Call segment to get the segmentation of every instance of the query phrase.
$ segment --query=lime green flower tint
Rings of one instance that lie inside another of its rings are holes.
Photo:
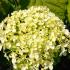
[[[49,10],[45,5],[45,7],[41,6],[37,7],[38,6],[32,6],[32,7],[26,10],[24,10],[14,11],[13,13],[0,23],[0,51],[2,48],[3,47],[5,55],[5,56],[9,61],[10,57],[12,59],[13,69],[16,70],[40,70],[38,69],[45,70],[53,70],[53,66],[54,62],[55,62],[53,57],[56,57],[55,54],[58,54],[59,51],[59,56],[66,55],[66,51],[68,51],[64,48],[66,48],[70,49],[69,47],[70,41],[70,35],[69,31],[64,27],[67,27],[63,24],[62,20],[61,20],[57,17],[51,12]],[[6,51],[7,49],[11,52]],[[70,53],[70,50],[68,50],[69,51]]]

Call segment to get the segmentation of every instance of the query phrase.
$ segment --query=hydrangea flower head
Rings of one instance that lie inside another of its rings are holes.
[[[3,20],[0,24],[0,51],[2,48],[3,47],[5,53],[5,57],[9,60],[11,57],[12,61],[11,59],[13,66],[14,70],[40,70],[38,69],[45,70],[53,70],[53,66],[54,62],[55,62],[53,57],[57,57],[55,55],[56,53],[57,55],[58,51],[60,56],[66,54],[66,48],[65,50],[66,46],[69,50],[70,38],[69,32],[65,27],[65,26],[62,21],[51,12],[49,10],[45,5],[45,7],[41,6],[37,7],[38,6],[32,6],[32,7],[26,10],[23,10],[15,11],[10,15],[12,16],[9,16]],[[10,50],[8,51],[5,50]]]

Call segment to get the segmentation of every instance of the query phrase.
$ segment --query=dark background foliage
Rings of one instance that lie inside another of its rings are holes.
[[[12,12],[16,10],[22,9],[26,9],[30,1],[31,0],[0,0],[0,22],[6,17],[7,17],[9,13],[10,16],[11,12]]]
[[[41,5],[44,6],[48,6],[48,7],[52,12],[56,14],[56,16],[57,16],[61,19],[62,19],[64,23],[70,31],[70,0],[0,0],[0,22],[6,17],[9,15],[11,15],[11,11],[12,13],[13,11],[23,9],[21,10],[26,9],[32,6],[37,6]],[[54,65],[54,70],[70,70],[70,58],[69,60],[68,56],[63,57],[65,56],[61,57],[60,56],[60,61],[59,63],[57,59],[58,65],[57,63],[55,67]],[[4,53],[2,49],[0,52],[0,70],[12,70],[12,66],[11,62],[7,60],[4,56]]]

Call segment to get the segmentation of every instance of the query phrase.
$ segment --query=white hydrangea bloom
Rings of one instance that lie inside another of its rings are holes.
[[[0,23],[0,52],[3,46],[4,50],[5,54],[6,53],[8,53],[8,51],[5,51],[7,49],[9,49],[10,52],[8,56],[7,57],[12,59],[12,62],[14,70],[40,70],[38,69],[44,70],[48,70],[49,67],[49,70],[53,70],[53,66],[54,62],[55,62],[53,57],[57,57],[54,55],[57,54],[60,49],[61,49],[60,55],[64,55],[62,54],[66,53],[66,49],[64,48],[68,48],[69,49],[68,51],[70,52],[70,34],[69,36],[70,32],[66,29],[65,30],[65,26],[62,21],[51,12],[49,10],[46,6],[42,6],[36,7],[38,6],[32,6],[32,7],[26,10],[24,10],[14,11],[13,13]]]
[[[64,32],[67,36],[68,35],[70,34],[68,29],[65,29]]]

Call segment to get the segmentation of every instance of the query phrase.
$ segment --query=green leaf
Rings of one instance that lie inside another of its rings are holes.
[[[67,10],[68,12],[68,18],[70,24],[70,0],[68,0]]]

